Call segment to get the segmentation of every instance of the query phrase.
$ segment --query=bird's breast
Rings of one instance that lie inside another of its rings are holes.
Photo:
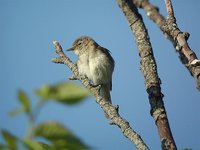
[[[88,56],[86,55],[81,55],[83,56],[79,56],[79,58],[77,62],[77,66],[78,68],[79,74],[84,75],[86,75],[91,81],[91,75],[90,71],[89,64]]]
[[[98,55],[98,56],[90,58],[89,61],[90,75],[91,73],[92,80],[94,83],[95,84],[102,84],[106,83],[110,81],[110,78],[108,74],[109,70],[108,66],[106,65],[109,63],[107,63],[105,58],[104,55]]]

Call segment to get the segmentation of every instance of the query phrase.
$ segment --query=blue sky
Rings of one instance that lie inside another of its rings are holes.
[[[35,105],[37,98],[32,91],[43,84],[52,84],[65,81],[72,73],[63,65],[58,65],[51,62],[51,58],[56,57],[52,43],[53,39],[59,41],[65,50],[69,48],[74,40],[79,36],[84,35],[88,35],[95,39],[100,45],[107,48],[111,51],[116,63],[115,70],[113,76],[113,90],[111,94],[114,104],[120,105],[120,113],[141,136],[151,149],[160,149],[160,145],[159,138],[155,124],[149,113],[150,107],[144,85],[144,80],[141,72],[139,69],[139,58],[136,45],[131,31],[128,26],[126,19],[114,0],[87,0],[83,1],[77,0],[16,0],[0,0],[0,42],[0,66],[1,70],[0,79],[0,128],[8,129],[19,136],[23,136],[27,127],[26,120],[26,116],[21,116],[14,118],[8,117],[7,112],[18,106],[16,93],[18,89],[22,89],[26,91]],[[152,44],[158,68],[158,72],[162,82],[162,91],[165,96],[164,101],[174,138],[179,149],[189,147],[196,150],[200,147],[199,141],[200,137],[199,133],[200,121],[198,114],[200,114],[200,94],[196,88],[196,84],[194,80],[180,62],[178,56],[170,42],[165,38],[156,25],[147,19],[146,15],[143,16],[144,20],[147,26]],[[104,114],[100,108],[95,102],[92,96],[84,102],[76,106],[66,106],[51,102],[42,111],[37,122],[41,122],[45,120],[56,120],[64,124],[68,127],[86,143],[100,150],[105,150],[114,149],[119,150],[123,149],[127,150],[134,149],[132,143],[123,136],[118,127],[109,125],[109,121],[105,119]],[[189,32],[191,36],[189,40],[190,47],[195,51],[198,57],[200,57],[200,53],[199,49],[200,45],[199,39],[200,25],[199,16],[200,2],[193,0],[190,1],[182,0],[173,1],[174,9],[178,24],[181,30]],[[153,1],[155,5],[159,6],[162,14],[166,15],[164,1]],[[74,60],[77,60],[73,53],[67,53]],[[139,10],[143,14],[144,10]]]

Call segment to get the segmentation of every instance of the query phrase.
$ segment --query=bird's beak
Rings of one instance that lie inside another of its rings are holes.
[[[72,48],[69,48],[65,51],[73,51],[74,49],[74,47],[70,47]]]

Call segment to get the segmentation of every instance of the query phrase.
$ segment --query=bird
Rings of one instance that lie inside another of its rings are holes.
[[[114,70],[115,62],[109,50],[99,45],[95,40],[88,36],[79,36],[73,43],[72,47],[66,50],[71,51],[73,51],[78,57],[76,64],[78,68],[79,75],[86,76],[92,83],[92,85],[96,86],[100,85],[100,90],[99,92],[101,97],[103,97],[107,102],[112,103],[111,100],[110,92],[112,89],[112,75]]]

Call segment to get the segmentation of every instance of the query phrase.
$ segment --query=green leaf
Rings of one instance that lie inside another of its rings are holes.
[[[30,101],[25,92],[21,90],[19,91],[18,92],[18,98],[21,103],[23,107],[24,112],[29,113],[30,113]]]
[[[43,137],[52,143],[52,145],[55,149],[59,149],[80,150],[84,150],[89,149],[82,141],[69,131],[69,129],[65,128],[63,125],[56,122],[45,122],[47,123],[43,123],[37,126],[34,131],[35,131],[35,136],[38,136]]]
[[[5,130],[1,130],[2,134],[8,148],[9,149],[13,150],[17,150],[17,141],[16,143],[17,138],[13,135],[7,131]]]
[[[80,102],[89,94],[88,90],[78,85],[70,83],[60,83],[52,86],[48,85],[46,85],[36,90],[36,94],[42,98],[40,99],[47,100],[53,100],[67,104],[75,104]]]
[[[48,85],[45,85],[37,89],[36,90],[36,94],[43,100],[49,100],[53,97],[54,93],[52,86]]]
[[[3,150],[8,149],[6,145],[2,144],[0,144],[0,150]]]
[[[56,92],[55,98],[57,101],[69,104],[74,104],[79,102],[85,98],[87,95],[88,97],[89,91],[84,88],[80,86],[70,83],[62,83],[64,84],[59,84],[54,87]]]
[[[53,150],[50,146],[44,143],[31,140],[27,139],[25,140],[23,140],[23,144],[30,150]]]

